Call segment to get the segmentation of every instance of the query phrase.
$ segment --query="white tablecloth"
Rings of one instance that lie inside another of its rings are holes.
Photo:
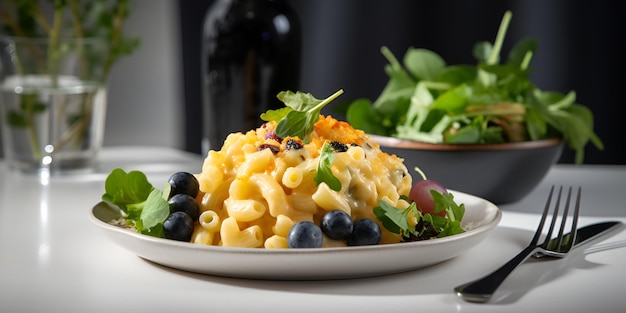
[[[557,165],[531,194],[517,203],[499,206],[503,212],[502,221],[489,237],[465,254],[437,265],[412,272],[371,278],[328,281],[272,281],[235,279],[195,274],[167,268],[144,260],[111,242],[87,219],[91,209],[103,193],[103,180],[112,168],[137,169],[145,171],[151,181],[165,181],[170,174],[179,170],[200,172],[202,157],[165,148],[145,147],[106,148],[102,154],[98,173],[81,176],[53,177],[45,187],[34,177],[11,173],[0,162],[0,312],[308,312],[615,312],[626,307],[626,233],[622,227],[610,236],[578,250],[563,260],[544,262],[528,262],[520,266],[503,284],[490,304],[473,304],[464,302],[452,292],[452,287],[491,271],[509,259],[527,244],[538,221],[550,184],[583,186],[582,225],[602,220],[618,220],[626,223],[626,166]]]

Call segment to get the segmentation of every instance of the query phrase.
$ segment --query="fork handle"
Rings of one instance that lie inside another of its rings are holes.
[[[524,249],[509,261],[493,272],[477,280],[455,287],[454,289],[457,295],[470,302],[484,302],[488,301],[495,291],[513,270],[531,256],[538,248],[533,245]]]

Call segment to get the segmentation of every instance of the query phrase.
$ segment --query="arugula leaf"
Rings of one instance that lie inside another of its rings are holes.
[[[331,146],[326,142],[325,142],[322,148],[316,172],[314,179],[317,185],[318,185],[324,182],[334,191],[340,191],[342,186],[341,187],[341,182],[332,172],[331,166],[335,156]]]
[[[445,194],[439,192],[435,190],[429,190],[434,200],[435,207],[434,208],[434,212],[437,213],[442,211],[446,211],[446,216],[448,220],[453,221],[458,221],[462,220],[465,212],[465,208],[464,204],[459,205],[454,201],[454,197],[453,193],[449,193]]]
[[[163,223],[169,214],[169,205],[166,199],[169,194],[169,189],[164,188],[165,192],[154,188],[142,171],[131,171],[127,173],[123,169],[117,168],[110,172],[105,181],[105,193],[101,196],[102,200],[110,203],[118,207],[124,212],[127,223],[135,228],[138,232],[149,235],[159,237],[164,237],[162,227]]]
[[[377,112],[387,115],[391,114],[400,107],[402,102],[407,102],[413,91],[415,84],[413,77],[406,71],[388,48],[383,46],[381,49],[381,53],[387,58],[390,64],[385,67],[385,71],[390,78],[390,79],[379,96],[375,101],[373,105]]]
[[[260,115],[260,118],[265,121],[278,121],[285,117],[288,113],[292,111],[293,110],[289,107],[286,107],[275,110],[269,110],[265,112]]]
[[[446,217],[436,216],[432,216],[432,223],[439,232],[437,236],[439,238],[462,233],[465,231],[461,226],[461,222],[465,212],[465,208],[464,204],[459,205],[454,201],[454,197],[452,193],[444,194],[432,189],[430,192],[434,200],[435,205],[434,210],[434,214],[445,210],[446,214]]]
[[[276,127],[276,133],[279,137],[283,138],[289,136],[304,138],[310,133],[311,133],[314,127],[314,123],[319,120],[319,115],[320,111],[316,109],[317,110],[304,112],[298,111],[292,111],[288,113],[286,117],[279,122]]]
[[[385,229],[393,233],[400,234],[405,238],[409,238],[413,236],[420,238],[421,232],[428,232],[427,227],[423,227],[419,230],[414,227],[409,226],[408,220],[411,213],[418,218],[418,225],[423,225],[427,223],[433,227],[438,238],[462,233],[465,231],[461,226],[461,222],[465,212],[465,208],[464,204],[458,205],[454,200],[453,193],[443,194],[435,190],[431,190],[435,205],[434,210],[434,214],[445,210],[446,216],[426,214],[422,215],[413,201],[407,209],[399,209],[381,200],[379,201],[379,205],[373,209],[374,214],[379,220]]]
[[[322,100],[317,99],[309,93],[286,91],[280,92],[277,96],[279,100],[283,101],[286,107],[278,110],[270,110],[260,115],[261,119],[267,121],[278,121],[276,129],[276,133],[279,137],[283,138],[291,136],[305,139],[308,134],[312,132],[315,123],[319,120],[319,116],[322,108],[344,92],[340,90],[327,98]]]
[[[433,80],[445,69],[446,63],[444,59],[436,53],[433,52],[427,49],[411,49],[404,55],[404,63],[411,74],[416,78],[422,80]]]
[[[105,194],[102,195],[102,200],[106,201],[118,206],[121,209],[126,212],[127,210],[127,205],[141,203],[145,201],[153,190],[154,188],[148,181],[144,173],[137,171],[131,171],[127,173],[122,168],[116,168],[108,175],[105,181]]]
[[[317,106],[326,100],[321,100],[317,99],[311,94],[298,91],[294,93],[295,92],[289,91],[281,91],[277,96],[278,99],[282,101],[285,105],[293,110],[302,112],[314,109]]]
[[[382,121],[379,114],[376,113],[369,99],[358,99],[352,103],[352,105],[347,109],[346,114],[348,120],[352,121],[351,125],[356,129],[360,129],[367,133],[376,134],[386,133],[387,132],[386,128],[382,125]]]
[[[168,217],[170,212],[169,205],[162,192],[155,188],[150,194],[141,212],[140,217],[142,224],[141,232],[147,234],[155,233],[160,226],[162,232],[162,227],[163,223]]]
[[[403,210],[394,207],[383,200],[379,200],[379,205],[372,210],[382,224],[384,228],[393,233],[400,234],[404,237],[409,237],[411,234],[416,235],[417,233],[415,228],[409,226],[408,221],[409,215],[412,211],[416,217],[420,214],[417,209],[417,206],[412,202],[410,206]]]

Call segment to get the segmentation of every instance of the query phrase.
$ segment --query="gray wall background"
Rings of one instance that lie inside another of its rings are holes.
[[[428,48],[438,53],[450,64],[476,64],[471,52],[476,41],[494,41],[503,13],[511,9],[513,16],[502,51],[507,53],[512,45],[522,38],[529,36],[537,39],[540,44],[531,64],[534,69],[531,79],[542,89],[564,92],[576,91],[578,102],[586,105],[595,113],[595,131],[606,144],[603,152],[588,144],[585,153],[585,163],[603,164],[612,163],[626,164],[626,153],[622,147],[626,132],[622,126],[624,67],[624,20],[618,7],[619,1],[607,0],[388,0],[287,0],[301,17],[303,46],[300,90],[324,97],[340,88],[345,89],[340,101],[350,101],[360,97],[375,98],[381,91],[388,79],[383,69],[387,61],[380,53],[380,46],[387,45],[400,58],[409,46]],[[200,97],[199,38],[204,14],[211,1],[179,1],[183,45],[184,91],[187,116],[185,149],[199,152],[199,130],[193,128],[198,126]],[[574,152],[566,148],[559,162],[573,163]]]
[[[624,21],[617,6],[620,2],[609,0],[524,0],[444,0],[436,1],[414,0],[290,0],[292,5],[301,17],[303,42],[301,90],[321,96],[329,95],[341,87],[345,92],[341,98],[346,101],[361,97],[375,98],[388,80],[382,69],[386,62],[378,50],[385,44],[399,57],[410,46],[428,48],[439,53],[451,64],[475,63],[470,50],[476,41],[493,40],[503,13],[507,9],[513,10],[513,18],[505,44],[505,50],[522,37],[531,36],[538,39],[540,46],[532,64],[535,69],[532,80],[544,90],[577,91],[578,102],[590,106],[596,117],[596,131],[605,142],[605,151],[599,151],[589,145],[584,162],[597,164],[612,163],[626,164],[626,153],[622,147],[624,139],[623,117],[624,49]],[[109,101],[104,142],[106,146],[163,146],[200,153],[201,105],[199,44],[203,17],[212,0],[133,0],[132,13],[126,25],[127,34],[141,37],[141,46],[133,55],[120,60],[111,71],[108,97]],[[571,163],[574,154],[566,150],[560,162]]]
[[[114,67],[111,72],[108,97],[108,108],[104,144],[108,146],[133,145],[161,146],[184,149],[184,130],[182,126],[184,121],[182,86],[181,48],[178,9],[178,2],[169,0],[133,0],[132,11],[125,28],[127,34],[141,37],[141,45],[132,55],[122,58]]]

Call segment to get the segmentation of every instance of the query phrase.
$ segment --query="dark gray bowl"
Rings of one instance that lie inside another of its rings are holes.
[[[375,135],[370,135],[371,139],[378,143],[383,151],[394,154],[404,159],[407,167],[416,181],[421,178],[413,169],[418,166],[429,179],[435,180],[443,184],[446,188],[456,190],[484,198],[496,204],[512,203],[521,199],[534,189],[560,157],[563,146],[563,141],[558,139],[548,139],[515,143],[493,144],[470,144],[466,145],[450,144],[432,144]]]

